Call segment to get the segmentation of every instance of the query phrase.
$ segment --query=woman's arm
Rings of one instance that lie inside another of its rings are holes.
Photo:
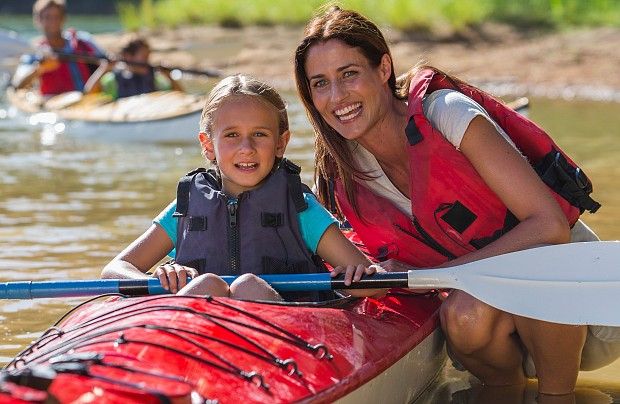
[[[332,277],[345,272],[345,284],[349,284],[352,282],[359,281],[363,275],[370,275],[382,269],[374,264],[349,240],[344,235],[335,224],[331,224],[323,234],[319,241],[317,248],[317,254],[334,268],[332,272]],[[346,292],[352,295],[358,297],[373,296],[378,296],[385,292],[383,289],[351,289]]]
[[[173,244],[163,228],[156,224],[152,224],[144,233],[130,244],[109,263],[104,268],[101,275],[102,278],[125,279],[136,279],[148,277],[145,273],[164,258],[173,249]],[[198,275],[195,269],[174,264],[166,264],[157,268],[155,274],[160,280],[162,286],[174,293],[186,285],[188,276],[193,278]]]
[[[481,249],[448,262],[443,266],[456,265],[544,244],[556,244],[569,242],[570,229],[566,218],[547,187],[538,176],[528,162],[502,137],[488,120],[481,116],[476,116],[470,123],[460,144],[460,150],[469,160],[489,187],[494,191],[512,213],[519,219],[520,223],[500,238]]]

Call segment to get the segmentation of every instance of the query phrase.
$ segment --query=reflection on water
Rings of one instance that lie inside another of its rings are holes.
[[[97,278],[103,265],[146,228],[152,219],[175,195],[176,179],[191,169],[204,164],[197,145],[111,143],[103,138],[88,142],[75,138],[67,131],[50,136],[25,124],[23,120],[0,116],[0,281],[58,279],[84,279]],[[620,170],[615,163],[620,154],[618,105],[533,100],[531,116],[552,132],[560,145],[579,162],[595,184],[595,197],[604,205],[598,214],[585,216],[585,220],[605,239],[620,239],[620,193],[617,180]],[[35,301],[0,301],[0,362],[6,362],[80,299],[47,299]],[[610,396],[619,399],[620,364],[616,363],[598,372],[583,373],[575,402],[610,402]],[[292,94],[288,96],[294,135],[286,155],[303,166],[305,182],[311,182],[313,140],[301,107]],[[470,382],[465,376],[448,366],[433,393],[422,402],[484,402],[484,396],[491,394],[476,386],[469,391]],[[531,390],[507,393],[505,398],[495,402],[530,402]],[[0,111],[7,108],[0,99]]]

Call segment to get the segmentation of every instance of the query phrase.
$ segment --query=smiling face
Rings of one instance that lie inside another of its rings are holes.
[[[204,153],[208,159],[217,161],[222,180],[223,191],[232,196],[237,196],[242,192],[256,188],[272,171],[276,157],[282,158],[290,136],[289,131],[279,134],[279,114],[275,107],[255,96],[243,95],[235,95],[223,100],[218,106],[213,116],[213,122],[210,126],[210,136],[200,132],[199,137]]]
[[[391,74],[391,62],[388,55],[383,55],[380,64],[376,67],[371,65],[368,60],[358,48],[352,47],[337,39],[331,39],[325,42],[316,43],[308,51],[305,64],[305,69],[313,104],[324,120],[342,136],[348,140],[359,139],[376,127],[386,111],[386,96],[391,98],[391,93],[387,84]]]

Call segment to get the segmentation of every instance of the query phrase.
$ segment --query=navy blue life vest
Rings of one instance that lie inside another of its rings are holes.
[[[222,192],[216,171],[202,168],[190,172],[179,181],[177,192],[177,209],[174,216],[178,217],[176,253],[176,262],[197,269],[200,274],[209,273],[220,275],[240,275],[245,273],[264,274],[291,274],[325,272],[325,268],[319,258],[311,253],[306,246],[299,229],[298,213],[308,208],[303,193],[311,191],[301,182],[299,167],[284,158],[275,170],[258,188],[243,192],[237,197],[231,197]],[[314,293],[307,294],[281,294],[286,300],[314,300],[326,298]]]
[[[156,91],[155,84],[154,68],[149,68],[149,72],[145,75],[132,73],[127,70],[115,70],[114,73],[117,84],[118,92],[118,98],[122,98]]]

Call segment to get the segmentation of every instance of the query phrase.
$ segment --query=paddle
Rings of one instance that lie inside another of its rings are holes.
[[[454,288],[462,290],[491,305],[505,311],[527,317],[559,323],[572,324],[591,324],[620,326],[620,264],[620,242],[586,242],[549,246],[520,251],[448,268],[374,274],[346,288],[341,279],[333,279],[326,273],[298,275],[262,275],[278,291],[297,291],[357,288],[382,288],[403,287],[423,289],[434,288]],[[43,282],[11,282],[0,284],[0,299],[18,299],[49,297],[84,296],[115,292],[134,295],[166,293],[156,278],[136,280],[110,280]],[[231,283],[234,277],[224,277],[227,282]]]
[[[198,69],[184,68],[175,66],[157,65],[140,62],[132,62],[119,59],[104,55],[99,56],[81,53],[72,52],[68,52],[61,50],[52,50],[50,51],[61,60],[74,61],[98,65],[103,61],[114,62],[122,62],[130,65],[143,66],[171,70],[178,70],[184,73],[195,75],[204,75],[208,77],[219,77],[222,75],[220,71],[213,69]]]
[[[163,65],[156,65],[148,63],[128,61],[107,56],[97,56],[79,53],[69,52],[54,50],[53,52],[59,59],[63,60],[78,61],[91,64],[98,64],[103,61],[114,62],[121,62],[130,65],[151,67],[156,68],[170,70],[178,70],[184,73],[196,75],[204,75],[208,77],[220,77],[222,72],[212,69],[194,69]]]

